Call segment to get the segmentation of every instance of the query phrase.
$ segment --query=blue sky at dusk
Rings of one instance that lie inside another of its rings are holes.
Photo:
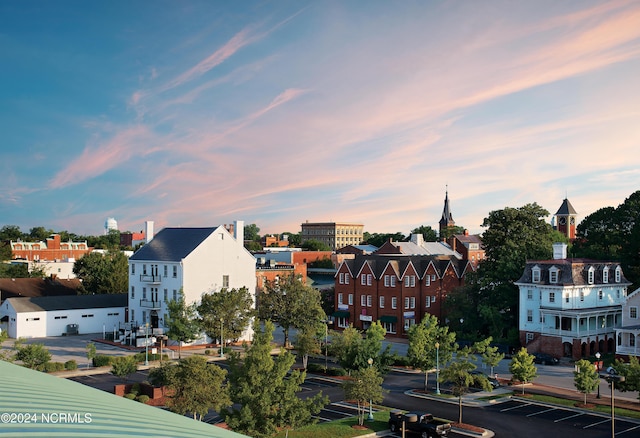
[[[239,220],[259,225],[262,233],[298,231],[303,221],[360,221],[368,232],[403,232],[424,224],[437,228],[447,185],[455,222],[477,233],[489,211],[536,202],[554,214],[566,195],[580,215],[579,220],[601,207],[616,206],[640,187],[640,1],[311,1],[254,1],[232,2],[184,1],[26,1],[0,1],[0,173],[0,225],[19,225],[24,233],[36,225],[83,234],[101,234],[106,217],[116,217],[120,230],[141,230],[145,220],[155,220],[157,230],[166,226],[211,226]]]

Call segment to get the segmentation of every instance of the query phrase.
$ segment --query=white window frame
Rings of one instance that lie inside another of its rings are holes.
[[[409,297],[405,297],[404,302],[404,309],[409,309],[410,303]]]
[[[431,283],[430,279],[430,276],[428,275],[426,275],[425,278],[425,286],[429,287]]]
[[[135,286],[131,286],[131,299],[135,299]]]
[[[618,266],[615,271],[615,282],[617,283],[621,282],[621,268]]]
[[[366,285],[366,274],[361,274],[361,285]]]
[[[372,295],[367,295],[367,307],[372,307]]]
[[[609,269],[610,268],[606,267],[604,268],[603,269],[603,283],[608,283],[609,281]]]
[[[532,268],[532,282],[535,283],[539,283],[541,280],[541,272],[539,267],[536,267]]]
[[[379,299],[379,308],[384,308],[385,306],[385,298],[384,296],[380,296]]]
[[[339,273],[339,284],[344,284],[344,273],[340,272],[342,273]]]
[[[344,278],[344,284],[350,284],[350,275],[347,273],[345,273]]]
[[[366,307],[366,295],[362,294],[364,295],[361,295],[361,307]]]
[[[416,301],[416,300],[415,296],[411,296],[413,297],[410,297],[410,307],[411,309],[415,309]]]
[[[588,284],[594,284],[595,274],[595,269],[592,267],[591,266],[588,270]]]
[[[397,309],[397,297],[392,297],[391,300],[391,308],[393,309]]]
[[[430,298],[431,298],[430,296],[426,296],[425,299],[425,307],[428,308],[431,306],[431,302]]]
[[[390,287],[395,287],[396,285],[396,279],[395,275],[391,275],[390,278]]]
[[[527,291],[527,300],[533,300],[533,290],[529,289]]]
[[[533,310],[531,309],[527,309],[527,322],[533,323]]]
[[[550,303],[554,303],[555,301],[555,292],[549,292],[549,301]]]
[[[638,317],[638,307],[636,306],[630,306],[629,309],[629,318],[632,319],[637,319]]]
[[[372,285],[372,274],[367,274],[367,285],[370,286]]]
[[[389,287],[390,282],[389,279],[390,276],[388,275],[384,275],[384,287]]]
[[[558,282],[559,272],[557,268],[551,268],[549,271],[549,282],[552,284],[557,284]]]
[[[348,297],[348,305],[353,305],[353,294],[349,293],[347,299]]]
[[[338,305],[343,304],[343,293],[338,293]]]

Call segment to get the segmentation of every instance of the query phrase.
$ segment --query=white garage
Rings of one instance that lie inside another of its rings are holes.
[[[110,331],[124,323],[127,303],[127,294],[104,294],[102,295],[85,295],[45,297],[19,297],[7,298],[0,307],[0,318],[10,338],[33,338],[92,333],[100,333],[105,330]]]

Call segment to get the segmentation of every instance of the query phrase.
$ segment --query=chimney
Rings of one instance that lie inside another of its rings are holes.
[[[153,239],[154,235],[154,222],[152,221],[145,221],[145,243],[148,243]]]
[[[234,237],[239,244],[243,246],[244,246],[244,221],[234,221],[233,227],[234,229]]]
[[[566,259],[567,257],[567,244],[558,242],[553,244],[553,259],[556,260]]]
[[[420,233],[416,233],[418,234],[411,234],[410,239],[411,242],[419,246],[422,246],[424,242],[424,238],[422,234]]]
[[[469,236],[469,230],[467,229],[464,230],[464,235],[467,236]]]

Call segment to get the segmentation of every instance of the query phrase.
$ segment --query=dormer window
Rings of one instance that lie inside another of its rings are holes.
[[[618,283],[621,281],[621,268],[618,266],[615,271],[615,282]]]
[[[549,283],[553,284],[557,284],[558,282],[558,277],[559,269],[555,267],[552,267],[549,271]]]
[[[540,268],[536,266],[537,267],[532,268],[532,282],[536,283],[540,282],[541,274]]]
[[[591,266],[588,270],[588,284],[594,284],[594,279],[595,269],[592,267]]]
[[[603,277],[602,275],[603,283],[608,283],[609,279],[609,269],[608,267],[604,267],[603,272]]]

